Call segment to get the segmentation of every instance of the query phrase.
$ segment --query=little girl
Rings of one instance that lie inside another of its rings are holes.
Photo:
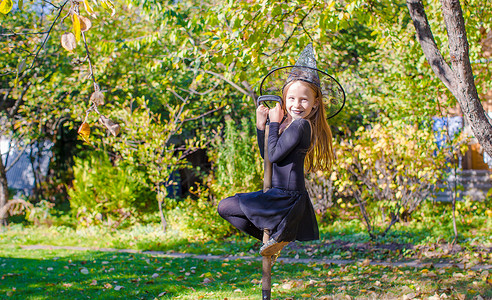
[[[261,247],[260,254],[264,256],[278,256],[280,251],[285,245],[294,240],[305,241],[319,239],[318,227],[312,203],[306,190],[304,178],[304,169],[311,171],[321,170],[326,171],[330,170],[333,162],[332,136],[330,128],[327,122],[323,100],[323,95],[317,70],[310,67],[298,67],[292,70],[281,92],[282,96],[283,108],[278,104],[273,109],[268,109],[263,105],[259,105],[256,111],[257,138],[261,156],[264,157],[265,128],[268,116],[270,120],[270,127],[268,139],[268,156],[273,165],[272,188],[265,192],[240,193],[222,200],[218,206],[218,213],[238,229],[262,241],[263,230],[267,228],[270,232],[270,240]]]

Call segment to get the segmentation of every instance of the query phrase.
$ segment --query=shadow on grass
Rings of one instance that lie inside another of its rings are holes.
[[[145,299],[185,297],[189,296],[206,295],[212,291],[221,291],[234,294],[237,289],[246,292],[256,287],[250,281],[258,271],[260,267],[258,262],[238,262],[230,263],[193,259],[172,259],[140,254],[85,251],[78,252],[63,250],[41,250],[29,251],[18,249],[7,252],[1,250],[0,264],[2,268],[0,272],[0,299]],[[39,258],[28,258],[34,256]]]
[[[25,250],[12,247],[0,250],[0,299],[217,299],[259,299],[261,294],[260,282],[261,278],[260,262],[239,260],[229,261],[220,261],[192,259],[171,259],[147,254],[86,251],[52,250]],[[317,299],[324,295],[345,294],[357,297],[373,295],[378,299],[392,295],[401,296],[413,293],[422,297],[445,293],[449,296],[466,295],[470,299],[479,293],[484,297],[491,297],[490,284],[482,280],[484,274],[477,272],[468,272],[457,269],[427,270],[412,268],[403,268],[357,264],[342,266],[330,264],[323,265],[314,263],[309,265],[277,263],[273,269],[273,298]]]

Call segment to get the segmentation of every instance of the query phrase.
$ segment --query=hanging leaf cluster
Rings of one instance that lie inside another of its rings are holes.
[[[78,131],[79,135],[86,141],[89,142],[90,132],[90,127],[87,121],[88,116],[91,111],[95,111],[99,116],[99,122],[106,127],[109,132],[115,136],[119,134],[120,130],[120,126],[105,116],[100,113],[97,107],[104,105],[104,95],[100,90],[99,86],[96,81],[92,68],[92,64],[86,40],[85,34],[92,26],[92,21],[87,17],[80,14],[80,3],[82,3],[85,10],[89,16],[95,18],[96,15],[88,0],[80,1],[81,2],[73,0],[68,13],[63,20],[69,16],[71,17],[71,31],[63,33],[61,37],[61,46],[66,50],[72,53],[82,38],[84,44],[90,69],[90,77],[93,79],[94,91],[90,98],[91,105],[86,112],[86,116]],[[111,16],[114,16],[115,12],[114,4],[109,0],[101,0],[100,3],[103,8],[111,12]]]

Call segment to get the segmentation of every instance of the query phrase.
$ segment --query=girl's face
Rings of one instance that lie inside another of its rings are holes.
[[[289,87],[285,98],[286,104],[286,110],[289,116],[293,119],[298,119],[307,117],[311,112],[313,108],[316,104],[316,96],[314,91],[306,84],[301,81],[296,81]]]

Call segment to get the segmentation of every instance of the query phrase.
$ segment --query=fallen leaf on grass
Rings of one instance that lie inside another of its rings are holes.
[[[80,271],[81,273],[86,275],[90,273],[89,272],[87,268],[81,268]]]
[[[124,288],[123,286],[115,286],[114,290],[118,291]]]
[[[280,287],[283,289],[289,290],[293,288],[295,288],[300,286],[304,283],[302,281],[298,281],[291,280],[284,282]]]
[[[204,273],[200,275],[200,278],[207,277],[211,278],[212,277],[214,276],[209,272],[205,273]]]
[[[441,300],[441,297],[439,295],[435,294],[434,295],[429,297],[428,300]]]
[[[403,296],[403,300],[408,300],[413,299],[417,296],[416,295],[415,293],[409,293],[411,294],[407,294]]]
[[[91,281],[90,286],[94,286],[97,285],[97,280],[92,280],[92,283]]]
[[[111,289],[113,286],[109,283],[105,283],[104,286],[104,288],[109,289]]]
[[[369,266],[371,261],[372,260],[366,259],[363,261],[362,261],[360,265],[366,267],[364,266]]]
[[[63,283],[63,286],[66,287],[72,287],[72,284],[70,283]]]

